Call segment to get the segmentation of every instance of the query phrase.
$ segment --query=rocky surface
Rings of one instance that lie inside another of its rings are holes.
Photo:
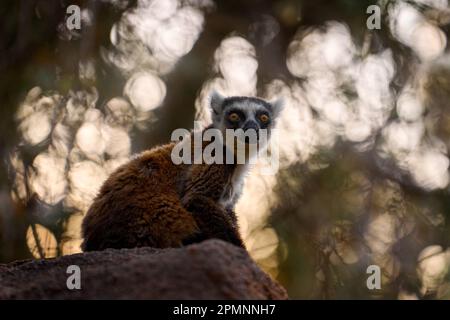
[[[211,240],[181,248],[167,249],[141,248],[116,250],[110,249],[104,251],[83,253],[51,259],[21,261],[0,265],[0,299],[287,299],[286,291],[266,274],[255,264],[244,250],[219,240]],[[66,282],[71,275],[65,272],[70,265],[80,266],[81,278],[81,289],[68,290]]]

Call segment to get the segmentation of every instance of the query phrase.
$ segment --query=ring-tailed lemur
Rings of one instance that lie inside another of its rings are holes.
[[[89,209],[82,223],[83,251],[102,250],[108,248],[127,248],[144,246],[159,247],[175,247],[212,238],[218,238],[239,246],[244,246],[238,231],[237,220],[234,211],[234,206],[240,195],[247,164],[174,164],[171,157],[175,142],[145,151],[117,169],[104,183]],[[258,132],[262,129],[266,129],[270,132],[274,125],[281,108],[282,102],[270,103],[258,98],[250,97],[223,97],[215,91],[211,96],[212,124],[209,128],[215,128],[224,133],[226,129],[254,130]]]

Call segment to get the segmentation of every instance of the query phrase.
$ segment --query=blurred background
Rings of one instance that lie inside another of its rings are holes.
[[[207,96],[213,87],[227,95],[255,95],[269,99],[284,97],[286,104],[279,123],[280,167],[276,175],[262,175],[257,165],[246,181],[244,193],[236,209],[245,242],[254,260],[286,288],[291,298],[348,299],[450,299],[450,203],[449,190],[450,104],[450,54],[447,47],[450,19],[448,0],[335,0],[223,1],[201,0],[100,0],[94,1],[20,0],[0,3],[0,263],[29,258],[48,258],[80,252],[80,223],[95,194],[106,177],[133,154],[169,140],[174,128],[192,128],[194,119],[208,123]],[[381,289],[369,290],[366,284],[370,264],[381,268]]]

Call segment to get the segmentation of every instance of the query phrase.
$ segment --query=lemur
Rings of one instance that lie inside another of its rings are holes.
[[[160,248],[177,247],[212,238],[217,238],[245,248],[239,232],[234,207],[242,191],[243,180],[247,172],[247,164],[217,164],[173,164],[171,153],[178,142],[173,142],[143,152],[113,172],[103,184],[88,211],[82,223],[83,251],[95,251],[110,248],[127,248],[147,246]],[[282,106],[282,99],[271,103],[256,97],[225,97],[214,91],[210,97],[212,124],[208,128],[218,129],[225,136],[225,129],[257,130],[266,129],[269,133],[274,126]],[[228,148],[224,142],[224,149]]]

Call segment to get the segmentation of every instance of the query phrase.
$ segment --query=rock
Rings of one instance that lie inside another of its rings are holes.
[[[0,265],[0,299],[287,299],[287,292],[266,274],[255,264],[244,250],[219,240],[210,240],[180,248],[161,249],[149,248],[119,249],[109,249],[104,251],[83,253],[51,259],[21,261]],[[69,265],[79,265],[81,272],[81,290],[68,290],[66,282],[71,275],[66,272]]]

